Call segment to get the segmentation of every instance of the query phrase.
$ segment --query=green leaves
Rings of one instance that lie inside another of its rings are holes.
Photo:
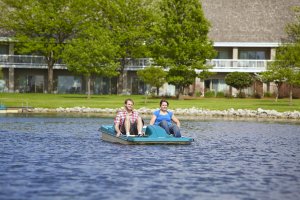
[[[206,59],[214,58],[215,54],[212,44],[207,35],[209,30],[210,25],[203,13],[200,1],[196,0],[188,1],[166,0],[159,1],[159,12],[160,18],[154,26],[152,30],[153,32],[153,38],[151,45],[154,60],[156,64],[170,69],[167,79],[168,83],[176,85],[181,91],[183,87],[194,82],[192,79],[196,77],[195,69],[203,69],[208,70],[204,63]]]
[[[249,73],[245,72],[231,72],[225,76],[225,80],[226,84],[231,86],[241,91],[241,89],[243,89],[252,85],[253,81],[254,81],[252,76]]]
[[[158,94],[158,90],[165,82],[166,84],[166,78],[167,72],[165,72],[162,68],[155,66],[151,66],[141,70],[137,71],[137,75],[147,84],[148,84],[157,88],[157,96]]]

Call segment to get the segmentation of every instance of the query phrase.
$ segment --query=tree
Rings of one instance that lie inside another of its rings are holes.
[[[206,66],[206,59],[210,59],[215,56],[215,52],[213,49],[212,43],[208,38],[208,34],[210,25],[204,15],[200,1],[196,0],[187,1],[169,0],[163,0],[159,2],[158,10],[160,11],[160,17],[153,28],[153,38],[149,42],[152,48],[152,56],[156,64],[170,69],[171,73],[168,76],[168,82],[176,83],[177,89],[183,92],[182,87],[186,87],[186,82],[182,80],[194,79],[195,81],[196,74],[190,72],[192,70],[198,69],[204,72],[210,68]],[[182,68],[189,71],[184,75],[189,75],[189,77],[184,77],[179,73],[183,71],[179,68]],[[173,78],[170,76],[175,75]]]
[[[279,92],[280,87],[285,81],[289,86],[289,93],[290,105],[292,102],[292,95],[293,87],[300,84],[300,7],[295,7],[294,9],[295,17],[296,21],[291,23],[287,24],[286,29],[287,37],[286,42],[277,49],[276,54],[275,60],[269,65],[267,71],[262,74],[263,78],[269,82],[274,81],[276,84]],[[276,96],[276,102],[278,98],[278,92]]]
[[[241,93],[243,89],[251,86],[253,82],[253,78],[249,73],[245,72],[231,72],[225,76],[225,82],[226,84],[235,88],[239,91],[239,96],[242,97],[242,93]]]
[[[80,25],[86,20],[85,9],[87,1],[77,0],[53,0],[49,1],[33,0],[1,0],[2,4],[1,6],[0,27],[5,29],[14,33],[14,39],[19,42],[16,43],[20,53],[32,53],[42,55],[44,56],[48,66],[48,92],[53,93],[53,67],[55,63],[58,63],[66,41],[74,36],[79,31]]]
[[[159,93],[159,88],[166,82],[166,78],[167,72],[165,72],[162,68],[155,66],[152,66],[148,67],[144,68],[146,69],[140,70],[137,73],[137,74],[145,83],[150,85],[151,86],[156,87],[156,92],[158,97]]]
[[[119,62],[115,60],[116,53],[118,49],[112,42],[110,39],[111,37],[111,32],[95,24],[89,24],[84,31],[75,38],[68,42],[68,43],[65,47],[63,55],[63,59],[67,66],[69,70],[78,74],[85,75],[88,79],[88,98],[90,98],[90,94],[91,78],[94,75],[100,75],[108,77],[112,77],[118,75],[117,70],[119,66]]]
[[[179,92],[178,96],[180,99],[180,94],[183,94],[184,88],[192,84],[195,80],[195,78],[197,75],[195,71],[196,70],[191,69],[184,65],[182,66],[176,66],[171,68],[168,73],[167,78],[168,83],[175,85],[176,89],[177,87]]]
[[[124,84],[124,73],[125,67],[132,59],[149,57],[149,52],[144,42],[150,37],[149,28],[153,23],[152,12],[153,14],[152,7],[148,5],[149,1],[147,0],[103,0],[101,7],[104,17],[107,21],[109,28],[113,33],[111,38],[119,48],[118,52],[117,57],[120,61],[120,66],[119,70],[120,74],[118,84],[118,93],[127,92],[122,90],[128,88]]]

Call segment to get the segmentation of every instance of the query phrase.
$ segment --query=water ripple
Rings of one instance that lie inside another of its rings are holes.
[[[130,146],[107,143],[102,141],[98,129],[101,124],[108,124],[112,122],[112,118],[50,117],[46,116],[30,117],[9,116],[11,117],[0,117],[0,199],[140,199],[144,200],[161,199],[248,199],[298,199],[300,194],[299,190],[300,186],[300,141],[299,124],[284,123],[229,121],[182,121],[182,133],[196,140],[190,145],[178,146],[174,145],[166,146],[161,145],[139,146]]]

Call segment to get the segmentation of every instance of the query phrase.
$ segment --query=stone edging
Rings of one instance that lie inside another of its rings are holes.
[[[231,108],[227,110],[211,110],[194,108],[190,108],[186,109],[179,108],[172,111],[178,116],[187,117],[199,116],[218,117],[230,117],[228,118],[234,117],[257,118],[283,119],[295,119],[300,120],[300,111],[293,111],[279,112],[275,110],[266,110],[259,108],[256,110],[239,109],[235,109]],[[95,113],[112,115],[116,113],[120,109],[102,108],[77,107],[69,108],[60,108],[53,109],[43,108],[35,108],[27,109],[26,112],[39,113]],[[151,115],[155,109],[151,109],[142,107],[144,108],[135,109],[140,113],[146,115]]]

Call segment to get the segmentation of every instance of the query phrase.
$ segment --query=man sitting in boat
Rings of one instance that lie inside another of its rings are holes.
[[[142,130],[143,126],[143,122],[142,119],[137,111],[133,110],[134,103],[132,99],[126,99],[125,101],[124,110],[119,110],[116,117],[114,121],[114,126],[116,134],[117,138],[118,137],[122,134],[126,135],[127,136],[137,136],[135,135],[141,136],[143,135]]]

